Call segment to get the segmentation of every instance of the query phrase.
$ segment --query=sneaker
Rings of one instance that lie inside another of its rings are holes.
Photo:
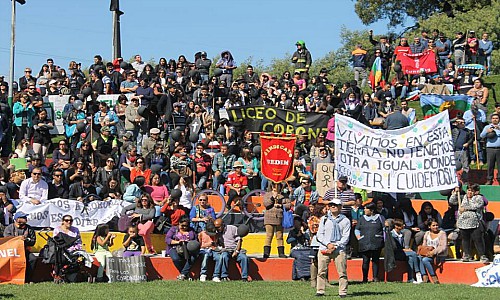
[[[177,280],[181,281],[186,280],[186,276],[182,274],[181,274],[177,276]]]
[[[202,282],[205,282],[207,278],[207,275],[203,274],[201,276],[200,274],[200,279],[198,279]]]
[[[320,297],[325,296],[325,294],[323,293],[316,293],[315,296]]]
[[[463,262],[470,262],[471,260],[469,256],[463,256],[462,261]]]
[[[416,273],[416,283],[419,284],[423,282],[422,276],[421,273]]]
[[[244,282],[249,282],[248,278],[242,278],[241,281]]]
[[[480,262],[484,264],[489,264],[489,260],[484,254],[482,257],[481,255]]]
[[[221,282],[221,279],[219,277],[215,277],[211,280],[214,282]]]
[[[414,279],[412,283],[415,284],[419,284],[423,282],[419,282],[415,280]]]
[[[220,280],[224,282],[230,281],[231,280],[227,277],[225,277]]]

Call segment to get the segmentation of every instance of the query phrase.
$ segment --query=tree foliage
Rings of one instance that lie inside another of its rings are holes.
[[[390,0],[356,0],[355,7],[355,12],[366,26],[377,21],[388,19],[390,28],[399,25],[404,25],[406,18],[410,18],[414,20],[421,19],[425,19],[436,13],[443,13],[451,17],[458,13],[467,12],[474,9],[486,7],[496,0],[420,0],[412,1]]]

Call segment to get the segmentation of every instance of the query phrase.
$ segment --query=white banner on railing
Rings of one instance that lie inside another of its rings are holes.
[[[454,152],[448,113],[445,111],[433,117],[404,128],[396,130],[390,130],[372,129],[351,118],[340,115],[335,115],[335,159],[338,176],[347,176],[349,185],[368,190],[386,192],[424,192],[444,190],[456,187],[458,183],[456,173]]]
[[[116,216],[120,216],[123,207],[131,204],[122,200],[96,201],[91,202],[86,205],[78,201],[58,198],[49,200],[42,204],[36,205],[26,202],[20,202],[16,210],[28,214],[28,224],[34,227],[49,227],[54,228],[61,225],[63,215],[70,215],[74,218],[73,226],[77,227],[80,231],[94,231],[97,225],[106,223]]]

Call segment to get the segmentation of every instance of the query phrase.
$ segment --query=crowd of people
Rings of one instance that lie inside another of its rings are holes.
[[[223,51],[211,75],[212,62],[204,51],[196,53],[192,63],[182,54],[177,60],[161,58],[155,66],[143,62],[139,54],[131,65],[120,58],[104,64],[101,55],[96,55],[88,77],[74,60],[68,65],[68,73],[49,58],[35,77],[30,67],[12,88],[0,76],[0,119],[3,156],[9,156],[0,169],[1,222],[8,228],[14,226],[20,230],[26,226],[26,215],[16,215],[15,199],[37,205],[55,197],[85,202],[118,199],[131,203],[122,210],[127,222],[126,235],[122,242],[126,257],[156,252],[150,239],[154,231],[166,234],[167,250],[180,273],[178,280],[189,279],[189,271],[198,255],[203,257],[201,281],[208,279],[206,264],[210,259],[216,262],[212,281],[228,280],[227,263],[233,257],[242,267],[242,279],[248,279],[247,260],[236,227],[218,219],[202,191],[208,188],[228,196],[227,209],[241,204],[241,197],[255,189],[269,190],[264,199],[266,240],[263,251],[264,259],[270,256],[272,239],[276,235],[279,257],[285,257],[282,221],[286,210],[294,209],[295,219],[287,241],[295,247],[313,247],[310,278],[319,295],[324,295],[328,262],[333,258],[340,277],[340,296],[347,294],[346,258],[351,255],[363,257],[363,282],[368,281],[369,262],[373,262],[373,281],[379,278],[377,266],[382,247],[391,247],[394,259],[408,261],[409,282],[438,281],[432,264],[439,264],[447,254],[447,233],[459,233],[464,249],[463,261],[472,260],[471,239],[475,245],[481,261],[488,262],[488,253],[484,244],[483,209],[485,202],[476,185],[470,185],[460,207],[466,211],[457,213],[456,190],[450,195],[450,209],[442,218],[429,202],[417,215],[409,199],[381,194],[363,206],[361,196],[354,193],[341,177],[338,182],[338,200],[330,190],[321,200],[314,188],[318,163],[334,162],[334,113],[345,114],[372,127],[388,129],[402,128],[417,121],[415,109],[409,107],[407,97],[412,92],[451,94],[460,93],[475,97],[472,108],[453,120],[453,138],[456,156],[463,168],[462,181],[467,181],[468,161],[480,163],[487,160],[491,185],[495,161],[499,165],[500,132],[498,111],[490,116],[492,124],[486,126],[488,91],[481,77],[491,70],[491,46],[486,33],[480,41],[469,31],[466,38],[459,31],[453,43],[436,30],[430,38],[425,31],[410,44],[404,36],[396,48],[384,36],[375,42],[371,32],[369,39],[375,47],[368,52],[358,45],[351,57],[356,80],[337,85],[329,83],[327,68],[322,68],[318,74],[310,74],[312,57],[304,41],[298,41],[291,59],[295,69],[280,74],[256,73],[250,64],[243,76],[232,76],[237,65],[230,51]],[[221,117],[219,109],[249,105],[263,105],[304,112],[322,113],[328,120],[328,127],[312,140],[299,134],[293,156],[293,176],[283,184],[272,184],[262,175],[258,135]],[[397,52],[418,53],[429,50],[436,52],[438,71],[434,74],[421,73],[411,79],[398,69]],[[52,133],[54,121],[48,117],[45,96],[70,95],[62,113],[65,132],[54,149]],[[93,240],[93,248],[101,265],[97,277],[102,278],[106,255],[115,241],[108,224],[97,227]],[[394,79],[363,93],[367,78],[367,71],[379,57],[382,61],[383,72],[387,79],[394,70]],[[475,74],[469,69],[459,70],[457,66],[468,62],[485,64],[485,70]],[[115,106],[96,101],[102,94],[120,94]],[[9,159],[27,159],[26,168],[18,169]],[[8,88],[15,91],[12,109],[7,102]],[[199,252],[188,249],[196,239],[200,245]],[[425,254],[416,248],[421,245],[434,248]],[[65,216],[61,222],[71,224],[72,216]],[[63,230],[79,235],[75,226]],[[480,137],[486,139],[486,150],[481,147]],[[195,194],[199,195],[197,204],[192,201]],[[16,143],[11,150],[11,137]]]

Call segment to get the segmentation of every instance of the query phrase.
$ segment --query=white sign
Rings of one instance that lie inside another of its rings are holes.
[[[42,204],[38,205],[31,204],[31,202],[20,202],[16,210],[28,214],[28,224],[34,227],[49,227],[54,228],[61,225],[63,215],[71,215],[74,221],[72,225],[76,227],[81,231],[93,231],[100,224],[108,223],[114,216],[120,216],[123,207],[131,204],[121,200],[99,201],[93,201],[85,205],[80,201],[57,198],[49,200]]]
[[[335,159],[338,176],[347,176],[349,185],[368,190],[386,192],[419,192],[438,191],[453,188],[458,185],[448,112],[446,111],[427,119],[402,129],[392,130],[371,129],[351,118],[335,114]]]
[[[493,263],[480,268],[476,269],[476,274],[478,278],[478,282],[472,285],[476,287],[500,287],[500,254],[497,254],[494,258]]]
[[[51,107],[53,111],[48,114],[48,118],[52,119],[54,122],[54,129],[50,130],[51,134],[64,134],[65,130],[63,122],[63,111],[65,106],[69,101],[69,95],[48,95],[48,100],[44,100],[44,102],[49,102]],[[53,116],[52,117],[52,113],[53,112]]]

